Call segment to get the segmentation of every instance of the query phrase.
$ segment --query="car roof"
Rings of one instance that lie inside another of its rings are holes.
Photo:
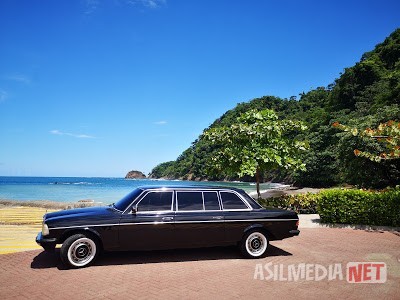
[[[148,190],[161,189],[165,188],[166,189],[179,189],[198,190],[205,190],[203,189],[212,190],[232,190],[240,192],[243,192],[243,190],[238,188],[223,186],[203,185],[149,185],[145,186],[140,186],[137,188],[144,190]]]
[[[152,185],[148,186],[140,186],[136,188],[146,191],[165,189],[168,190],[186,190],[191,191],[195,190],[200,191],[208,190],[221,191],[234,191],[240,194],[244,197],[246,197],[246,201],[253,207],[253,209],[261,208],[261,205],[243,190],[238,188],[232,187],[223,186],[203,185]]]

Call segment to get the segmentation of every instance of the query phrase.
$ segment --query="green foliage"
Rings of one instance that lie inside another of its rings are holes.
[[[220,146],[220,150],[216,154],[211,160],[213,165],[219,171],[223,169],[232,173],[236,173],[240,176],[247,175],[254,176],[258,170],[271,169],[280,167],[285,168],[300,168],[304,169],[304,164],[296,157],[298,152],[306,150],[307,145],[306,142],[293,139],[292,134],[297,131],[304,131],[306,128],[301,122],[288,120],[280,121],[273,110],[250,110],[238,117],[236,123],[230,126],[223,126],[210,129],[203,134],[203,138],[215,145]]]
[[[165,162],[158,165],[154,168],[153,169],[151,173],[151,176],[155,178],[159,178],[163,177],[168,178],[174,178],[175,174],[176,174],[174,169],[175,161],[168,161],[170,162]]]
[[[382,188],[388,186],[394,186],[400,182],[400,160],[378,162],[372,162],[354,155],[354,148],[373,153],[381,153],[384,149],[378,141],[356,138],[349,132],[341,132],[331,125],[336,122],[362,130],[366,128],[374,128],[389,120],[400,121],[400,29],[396,29],[383,43],[376,46],[374,50],[364,54],[361,59],[355,66],[345,69],[344,73],[332,84],[327,87],[320,87],[305,93],[301,93],[299,100],[268,96],[257,98],[245,103],[239,103],[235,108],[228,111],[205,130],[221,127],[229,127],[238,123],[237,119],[241,114],[253,110],[273,109],[279,121],[290,120],[301,120],[310,130],[291,136],[298,140],[308,140],[310,149],[299,157],[306,166],[306,170],[293,170],[282,168],[272,170],[266,169],[261,177],[270,180],[291,182],[297,185],[321,187],[333,186],[342,183],[348,183],[364,187]],[[172,163],[157,166],[157,177],[218,180],[229,179],[245,179],[256,181],[254,176],[241,177],[225,169],[210,174],[207,169],[207,162],[221,151],[222,147],[200,137]],[[254,170],[254,161],[245,167],[250,170]],[[239,174],[253,174],[243,172]]]
[[[306,193],[307,194],[290,195],[286,195],[279,197],[270,198],[264,199],[259,199],[258,202],[264,207],[276,207],[284,209],[293,210],[299,213],[306,214],[313,214],[317,212],[317,204],[318,194]]]
[[[352,189],[336,189],[326,190],[316,194],[311,193],[294,195],[285,195],[280,197],[264,199],[259,199],[258,202],[265,207],[276,207],[293,210],[299,213],[319,213],[322,223],[354,224],[384,226],[392,226],[396,227],[400,226],[400,187],[395,188],[388,189],[381,192],[377,191],[373,191]]]
[[[204,132],[201,138],[218,147],[218,149],[208,163],[210,167],[211,173],[219,173],[223,170],[229,174],[236,174],[241,177],[245,175],[253,176],[256,175],[257,187],[259,193],[259,173],[268,170],[272,170],[280,168],[289,169],[300,169],[305,170],[305,166],[299,155],[301,151],[305,151],[307,147],[307,142],[294,138],[298,132],[306,130],[306,126],[302,122],[289,120],[280,120],[273,110],[266,109],[261,111],[255,110],[250,110],[240,115],[235,123],[229,126],[224,126],[212,128]]]
[[[383,160],[396,159],[400,159],[400,122],[396,122],[391,120],[385,123],[382,123],[375,129],[368,128],[363,131],[360,131],[356,128],[343,125],[337,122],[332,125],[338,128],[347,132],[351,132],[353,136],[359,136],[365,138],[371,139],[375,138],[379,143],[383,144],[386,151],[382,152],[378,155],[367,151],[361,151],[357,149],[354,150],[354,154],[357,156],[364,157],[372,161],[378,162],[382,162]]]
[[[400,104],[397,89],[400,83],[398,73],[400,69],[400,29],[396,29],[382,44],[376,46],[375,50],[364,54],[360,62],[351,68],[347,68],[340,78],[336,80],[334,88],[330,96],[329,103],[332,110],[351,109],[355,109],[357,102],[366,101],[372,105],[388,105],[394,103]]]
[[[356,224],[390,226],[400,226],[400,187],[382,192],[378,192],[359,190],[327,190],[322,192],[318,195],[317,208],[319,214],[322,222],[330,223]]]
[[[383,144],[376,139],[368,137],[354,136],[355,131],[351,130],[344,132],[334,129],[334,135],[337,140],[336,145],[336,157],[338,176],[338,181],[360,186],[361,187],[366,187],[383,188],[387,186],[394,186],[400,182],[400,161],[397,160],[377,162],[368,160],[354,155],[354,150],[359,149],[371,153],[381,153],[385,151]],[[361,132],[366,128],[376,127],[381,123],[388,120],[400,118],[400,105],[394,105],[387,106],[376,109],[373,114],[363,103],[359,103],[357,110],[350,112],[346,115],[338,115],[336,119],[339,123],[347,123],[350,129],[358,128],[357,132]]]

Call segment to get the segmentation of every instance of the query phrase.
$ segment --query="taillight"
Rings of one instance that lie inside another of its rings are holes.
[[[298,228],[299,226],[299,220],[297,220],[296,225]]]

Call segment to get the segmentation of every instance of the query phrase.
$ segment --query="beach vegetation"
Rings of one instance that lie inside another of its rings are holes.
[[[292,195],[283,195],[279,197],[274,197],[263,199],[258,199],[258,203],[267,208],[271,207],[275,207],[285,209],[293,210],[298,213],[305,214],[313,214],[317,213],[317,208],[318,194],[309,192],[309,193],[300,194]]]
[[[371,190],[340,188],[326,189],[318,193],[310,193],[291,195],[285,195],[278,197],[257,200],[265,208],[276,207],[295,211],[302,214],[319,214],[322,223],[361,225],[384,226],[400,227],[400,186],[381,190]]]
[[[298,169],[305,170],[305,165],[301,158],[300,153],[306,151],[308,143],[297,138],[299,132],[305,131],[307,127],[302,122],[285,119],[286,120],[279,120],[275,112],[269,109],[259,110],[252,109],[241,114],[231,126],[223,126],[211,128],[203,133],[200,139],[204,139],[217,147],[218,149],[207,163],[209,173],[214,173],[219,174],[222,170],[229,175],[236,175],[240,177],[247,175],[256,178],[258,196],[261,197],[259,183],[260,185],[260,177],[264,172],[281,168],[294,170]]]
[[[354,136],[358,136],[369,139],[376,139],[376,141],[383,145],[384,151],[377,153],[372,153],[368,151],[363,151],[358,149],[354,149],[354,154],[360,157],[364,157],[372,161],[381,162],[385,160],[398,159],[400,158],[400,122],[391,120],[387,122],[379,124],[379,126],[375,129],[368,128],[362,131],[360,131],[356,128],[351,127],[335,122],[333,126],[347,132],[349,132]]]
[[[382,191],[373,191],[353,189],[339,189],[325,190],[317,195],[317,210],[320,216],[322,222],[327,223],[357,224],[400,227],[400,186]]]

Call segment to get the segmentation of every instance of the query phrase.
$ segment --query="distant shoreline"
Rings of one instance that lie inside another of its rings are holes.
[[[268,198],[272,198],[284,196],[289,195],[293,195],[311,193],[317,193],[324,189],[318,188],[307,188],[309,187],[299,188],[287,186],[283,186],[283,187],[260,191],[261,195],[261,198],[265,199]],[[249,193],[253,198],[257,198],[257,194],[256,192],[253,192]]]
[[[102,206],[106,205],[106,204],[89,199],[80,200],[75,202],[62,202],[47,200],[22,200],[0,199],[0,207],[20,206],[27,207],[36,207],[50,209],[61,209],[78,208],[96,206]],[[317,193],[322,189],[312,188],[297,188],[286,186],[282,186],[284,187],[274,189],[266,190],[261,190],[261,198],[267,198],[278,197],[286,195],[290,195],[310,193]],[[253,198],[257,198],[257,192],[251,192],[250,194]]]
[[[50,209],[58,209],[63,210],[61,209],[79,208],[95,206],[101,206],[106,204],[93,201],[94,200],[82,200],[75,202],[61,202],[46,200],[20,200],[0,199],[0,207],[10,207],[15,206],[30,207]]]

